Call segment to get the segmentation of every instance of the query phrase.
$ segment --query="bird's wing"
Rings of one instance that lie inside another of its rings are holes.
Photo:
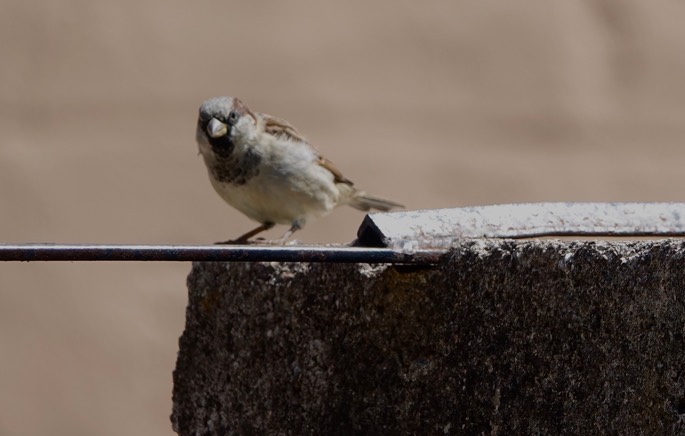
[[[346,184],[352,186],[353,182],[343,176],[341,172],[332,162],[321,156],[318,156],[318,164],[329,171],[333,174],[335,183],[341,183]]]
[[[306,142],[306,141],[288,121],[266,114],[260,113],[261,118],[263,119],[265,132],[274,136],[284,136],[293,141]]]
[[[260,112],[260,115],[264,121],[264,126],[265,132],[274,136],[284,136],[291,140],[299,142],[307,142],[288,121],[266,114]],[[350,180],[343,176],[341,172],[333,163],[322,156],[318,155],[318,164],[329,171],[333,174],[335,183],[341,183],[350,185],[354,185]]]

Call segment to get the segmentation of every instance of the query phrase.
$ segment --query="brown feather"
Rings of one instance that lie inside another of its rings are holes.
[[[285,136],[291,140],[303,142],[307,142],[291,124],[285,120],[263,113],[260,114],[264,121],[264,126],[265,132],[275,136]],[[350,180],[343,176],[341,172],[332,162],[321,156],[318,159],[318,164],[328,170],[333,174],[335,183],[343,183],[351,186],[354,184]]]
[[[341,172],[332,162],[319,155],[318,164],[323,167],[329,171],[333,174],[335,183],[341,183],[346,184],[352,186],[353,182],[343,176]]]
[[[260,113],[260,114],[264,121],[264,126],[265,132],[275,136],[286,136],[287,138],[295,141],[306,142],[306,141],[289,122],[279,118],[274,117],[268,114]]]
[[[350,203],[350,206],[362,211],[368,211],[372,209],[383,211],[389,211],[398,208],[404,208],[404,205],[388,200],[368,195],[362,192],[357,192]]]

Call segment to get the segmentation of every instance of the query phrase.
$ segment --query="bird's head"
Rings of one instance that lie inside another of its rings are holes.
[[[202,154],[211,153],[221,156],[230,155],[234,150],[236,142],[253,134],[257,123],[257,118],[243,102],[237,98],[231,97],[216,97],[207,100],[200,106],[197,125],[196,138]]]

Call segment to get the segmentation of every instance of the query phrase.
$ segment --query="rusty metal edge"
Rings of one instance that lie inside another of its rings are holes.
[[[0,244],[0,261],[160,261],[176,261],[180,262],[199,261],[267,262],[271,261],[286,262],[311,262],[417,264],[425,265],[437,263],[446,250],[410,250],[404,251],[385,248],[374,248],[339,246],[275,246],[253,245],[134,245],[30,243],[28,244]]]

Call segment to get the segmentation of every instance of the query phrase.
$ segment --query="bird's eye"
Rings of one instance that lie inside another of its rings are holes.
[[[232,123],[236,122],[238,119],[239,114],[235,111],[231,111],[228,116],[228,121]]]

